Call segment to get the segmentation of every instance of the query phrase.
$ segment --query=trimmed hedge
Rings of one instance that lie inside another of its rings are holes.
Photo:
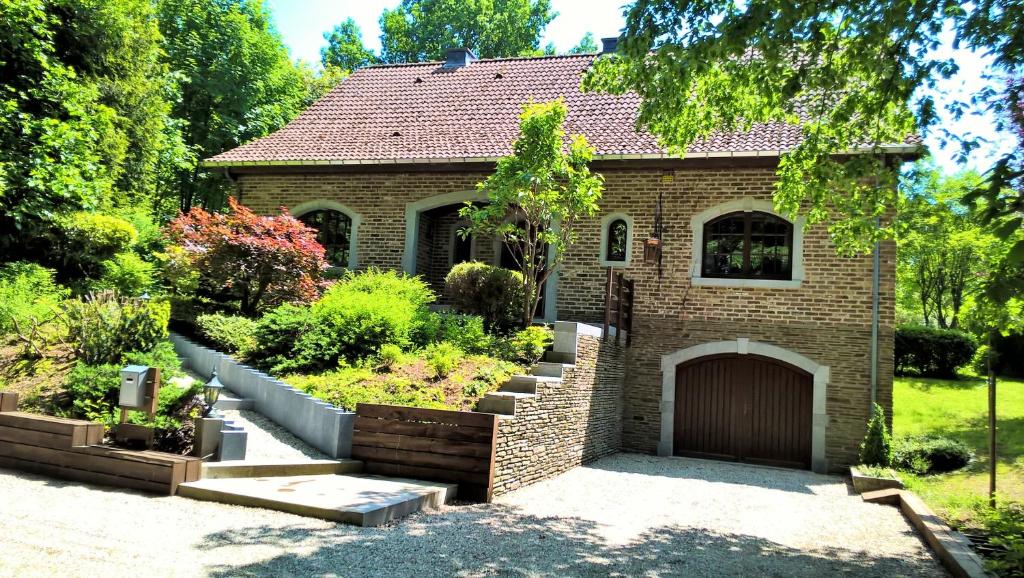
[[[912,471],[918,474],[944,473],[957,470],[966,466],[973,457],[973,453],[969,446],[959,440],[938,436],[923,436],[919,437],[903,438],[896,440],[893,451],[893,466],[905,470]]]
[[[445,278],[445,294],[451,301],[455,310],[463,313],[482,316],[486,330],[504,332],[517,326],[521,319],[524,299],[523,278],[521,273],[478,262],[466,262],[455,265]]]
[[[957,369],[971,362],[978,345],[974,338],[968,334],[954,330],[948,330],[919,326],[901,326],[895,332],[895,371],[897,375],[916,375],[925,377],[956,378]]]

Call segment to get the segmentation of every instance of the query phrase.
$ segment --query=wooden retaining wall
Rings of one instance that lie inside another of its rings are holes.
[[[102,424],[87,421],[67,419],[16,411],[17,399],[13,394],[0,394],[0,467],[8,468],[77,481],[128,488],[173,496],[180,483],[198,480],[201,474],[201,459],[152,451],[134,451],[100,445],[103,440],[104,429]]]
[[[370,404],[357,404],[351,458],[363,461],[365,473],[420,479],[430,481],[458,483],[458,498],[475,501],[491,501],[493,491],[496,437],[498,426],[498,416],[490,414]]]

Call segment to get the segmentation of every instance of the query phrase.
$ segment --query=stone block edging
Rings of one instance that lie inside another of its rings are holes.
[[[178,355],[192,371],[208,379],[215,368],[221,382],[237,396],[254,400],[256,411],[332,458],[349,458],[355,414],[316,399],[272,376],[240,363],[227,355],[197,344],[182,336],[172,332],[169,337]]]
[[[989,578],[993,576],[987,572],[979,555],[972,550],[968,539],[962,534],[953,530],[947,525],[914,493],[906,490],[889,489],[862,494],[864,501],[897,505],[939,558],[945,568],[956,578]]]

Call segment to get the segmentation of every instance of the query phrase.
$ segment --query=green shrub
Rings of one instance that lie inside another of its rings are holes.
[[[68,297],[69,290],[55,283],[54,276],[55,272],[33,263],[24,262],[5,263],[0,268],[0,334],[6,334],[14,331],[16,325],[24,331],[28,331],[28,327],[52,317],[62,301]]]
[[[250,357],[259,366],[277,373],[287,371],[289,366],[293,364],[292,353],[300,336],[306,333],[312,321],[311,311],[309,307],[286,304],[278,307],[264,314],[256,324],[255,337],[256,344]]]
[[[969,446],[958,440],[937,436],[923,436],[899,439],[894,443],[893,458],[893,465],[898,468],[914,472],[921,475],[954,471],[965,467],[973,457],[973,453]]]
[[[447,408],[444,399],[444,392],[438,385],[417,383],[411,380],[392,376],[376,376],[371,369],[364,367],[343,367],[336,370],[315,375],[288,375],[283,378],[287,383],[312,395],[317,398],[347,410],[354,411],[358,403],[388,404],[441,409]]]
[[[476,354],[485,353],[493,347],[493,338],[485,332],[483,317],[478,316],[457,314],[445,312],[433,315],[437,322],[437,329],[433,341],[450,343],[467,353]]]
[[[997,375],[1005,377],[1013,377],[1017,378],[1024,377],[1024,335],[1020,334],[996,335],[994,346],[991,350],[995,352],[994,363],[994,369]],[[972,367],[978,375],[986,376],[988,371],[987,362],[987,356],[990,350],[988,344],[980,346],[972,361]]]
[[[895,370],[898,375],[918,375],[928,377],[955,378],[957,369],[970,362],[978,346],[973,337],[960,331],[939,329],[919,326],[904,326],[897,329],[895,337]]]
[[[182,399],[197,393],[202,384],[197,382],[187,393],[168,382],[174,378],[183,375],[179,359],[170,343],[165,341],[160,343],[149,352],[128,352],[115,362],[92,365],[79,361],[69,374],[65,385],[70,397],[72,417],[102,422],[110,426],[118,421],[118,401],[120,382],[120,370],[126,365],[141,365],[160,368],[162,385],[158,400],[158,416],[174,417],[174,410],[180,406]]]
[[[297,337],[288,359],[277,364],[279,370],[320,370],[336,367],[340,361],[354,362],[374,357],[386,343],[405,349],[416,343],[425,341],[431,316],[427,307],[434,298],[433,294],[421,279],[390,271],[369,270],[358,274],[350,274],[330,288],[310,309],[308,325]],[[260,344],[257,353],[260,357],[266,354]]]
[[[517,332],[512,336],[503,340],[498,347],[498,353],[501,358],[511,362],[527,365],[532,365],[540,361],[546,351],[553,341],[553,332],[545,326],[532,326]]]
[[[244,357],[255,348],[257,343],[256,337],[258,322],[243,316],[218,314],[201,314],[196,317],[196,325],[198,332],[212,344],[218,350],[234,355]]]
[[[122,252],[101,263],[101,276],[93,285],[94,290],[116,290],[120,295],[135,297],[147,293],[153,289],[155,280],[155,269],[153,265],[132,252]]]
[[[134,226],[127,220],[111,215],[89,212],[76,212],[61,220],[59,224],[60,234],[60,250],[66,266],[76,270],[75,273],[93,276],[98,272],[100,263],[130,249],[138,241],[138,234]]]
[[[485,393],[496,390],[509,379],[512,375],[521,370],[517,366],[506,361],[488,358],[488,361],[479,365],[475,374],[464,386],[463,391],[464,396],[471,398],[481,398]]]
[[[987,569],[999,576],[1024,576],[1024,504],[1016,502],[1010,502],[999,505],[995,508],[988,508],[983,517],[983,523],[988,539],[988,543],[993,549],[989,555],[986,564]]]
[[[447,342],[440,342],[428,346],[424,351],[424,357],[428,366],[432,369],[437,379],[442,379],[446,377],[454,371],[464,357],[464,352],[454,345]]]
[[[78,360],[88,364],[116,363],[127,351],[149,351],[168,336],[167,329],[171,307],[168,302],[116,297],[115,292],[107,291],[65,302],[64,319],[68,327],[68,335],[74,345]]]
[[[505,332],[515,327],[521,320],[525,297],[523,287],[523,279],[521,273],[478,262],[465,262],[454,266],[445,279],[445,294],[451,301],[456,310],[467,314],[480,315],[489,331]]]
[[[872,405],[872,414],[869,420],[866,436],[860,447],[859,457],[860,463],[869,466],[887,467],[891,465],[893,457],[892,442],[885,419],[885,415],[883,409],[877,403]]]
[[[386,344],[381,347],[377,357],[379,366],[385,369],[390,370],[403,362],[405,355],[399,346],[392,344]]]

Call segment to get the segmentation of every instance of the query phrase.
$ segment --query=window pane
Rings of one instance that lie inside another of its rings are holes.
[[[338,267],[348,267],[351,226],[351,219],[342,212],[324,209],[306,213],[298,217],[300,221],[318,231],[317,240],[325,249],[325,258],[330,265]]]
[[[628,246],[628,227],[626,222],[621,219],[617,219],[609,224],[607,239],[606,256],[607,261],[623,262],[626,261]]]
[[[754,213],[751,215],[750,260],[749,277],[790,278],[790,253],[791,225],[787,221],[765,213]]]
[[[743,274],[744,224],[743,215],[716,220],[706,227],[705,235],[704,274],[711,276],[738,276]]]
[[[792,226],[788,221],[767,213],[751,212],[738,212],[721,217],[704,225],[703,275],[715,277],[758,278],[789,279],[791,275],[791,252]]]

